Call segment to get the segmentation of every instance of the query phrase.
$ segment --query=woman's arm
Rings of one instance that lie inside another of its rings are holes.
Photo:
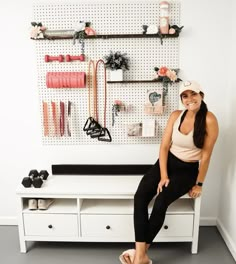
[[[158,185],[157,193],[161,192],[164,185],[167,187],[169,182],[167,170],[167,162],[168,154],[171,144],[173,127],[174,123],[180,114],[182,112],[179,110],[175,110],[177,111],[172,112],[167,123],[162,139],[161,146],[160,144],[159,158],[160,168],[161,180],[159,184]]]
[[[219,131],[218,124],[217,120],[213,113],[209,112],[208,111],[206,118],[206,137],[205,135],[204,145],[202,149],[202,157],[200,163],[198,176],[196,182],[204,182],[209,165],[213,149],[218,136]],[[190,192],[190,196],[194,198],[198,196],[201,191],[202,187],[195,185]]]

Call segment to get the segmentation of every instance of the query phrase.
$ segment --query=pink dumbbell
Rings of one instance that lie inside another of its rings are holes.
[[[78,56],[76,56],[66,55],[66,61],[69,62],[75,60],[85,61],[85,56],[86,55],[82,54]]]
[[[45,62],[56,61],[63,62],[64,60],[64,56],[62,55],[57,56],[53,56],[45,55]]]

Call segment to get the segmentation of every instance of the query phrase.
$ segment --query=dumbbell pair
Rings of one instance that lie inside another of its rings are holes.
[[[64,61],[64,57],[63,55],[55,56],[45,55],[45,62],[57,61],[62,62]],[[86,55],[82,54],[78,56],[76,56],[66,55],[65,58],[66,62],[69,62],[75,60],[85,61],[85,56]]]
[[[49,174],[46,170],[42,170],[39,172],[36,170],[31,170],[29,173],[28,177],[24,177],[22,181],[22,185],[27,188],[31,187],[32,185],[36,188],[40,188],[42,185],[44,180],[48,180],[47,179],[49,175]]]

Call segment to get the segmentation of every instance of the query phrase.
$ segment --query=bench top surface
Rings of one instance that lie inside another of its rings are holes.
[[[50,175],[46,181],[45,180],[41,188],[33,188],[35,187],[26,188],[21,184],[17,187],[16,193],[21,196],[26,195],[63,195],[86,196],[90,195],[92,196],[96,195],[101,196],[124,196],[133,196],[143,175],[117,175],[105,176],[95,175],[97,176],[85,175],[73,176],[69,175],[57,176],[52,176]],[[185,194],[184,198],[188,198],[189,196]]]

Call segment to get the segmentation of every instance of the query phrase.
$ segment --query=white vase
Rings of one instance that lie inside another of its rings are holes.
[[[123,70],[121,69],[117,69],[119,70],[111,70],[110,73],[110,81],[123,81]]]

